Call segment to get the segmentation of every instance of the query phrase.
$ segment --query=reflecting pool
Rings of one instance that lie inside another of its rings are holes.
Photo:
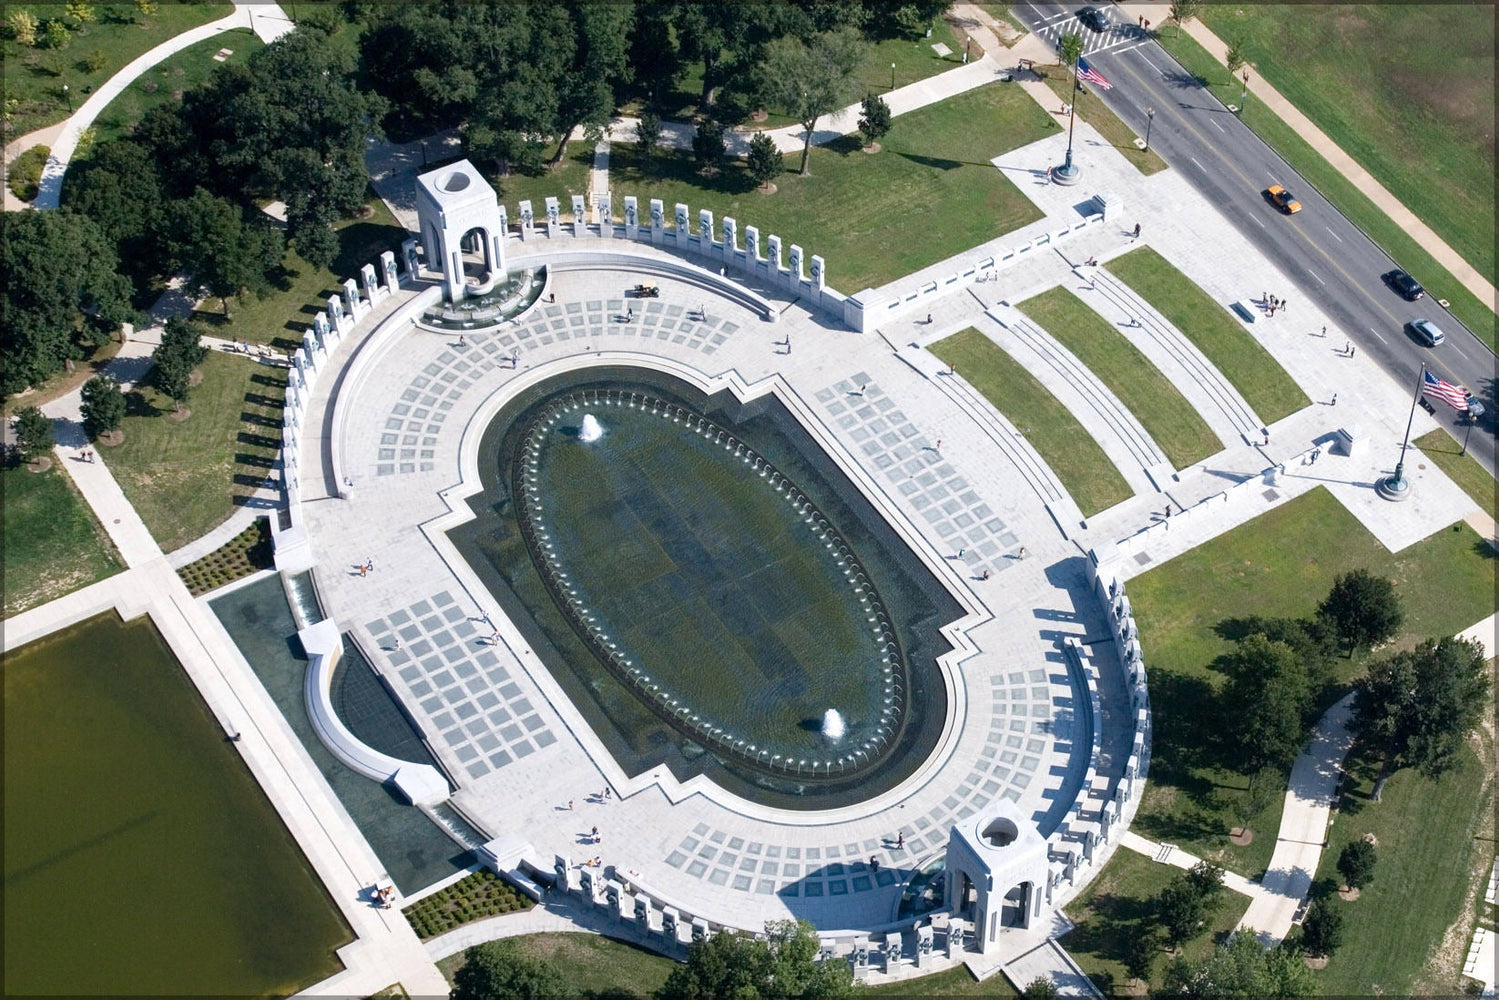
[[[351,940],[350,930],[282,822],[155,628],[145,618],[125,625],[111,612],[7,654],[5,665],[5,993],[258,995],[293,993],[341,970],[333,950]]]
[[[480,517],[449,534],[625,769],[634,774],[665,762],[682,779],[704,772],[737,794],[786,808],[828,808],[874,796],[909,775],[933,749],[945,720],[946,702],[935,659],[948,649],[937,628],[960,614],[956,603],[778,400],[769,397],[743,404],[726,392],[710,397],[670,376],[635,368],[610,368],[560,376],[524,394],[493,420],[480,446],[484,492],[470,502]]]

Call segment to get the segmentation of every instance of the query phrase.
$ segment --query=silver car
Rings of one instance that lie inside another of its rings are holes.
[[[1428,347],[1434,347],[1443,343],[1445,339],[1444,333],[1431,321],[1423,318],[1412,321],[1407,325],[1416,339]]]

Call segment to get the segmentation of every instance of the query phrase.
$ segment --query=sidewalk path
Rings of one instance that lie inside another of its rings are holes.
[[[1330,708],[1318,722],[1311,742],[1292,767],[1276,848],[1262,883],[1264,891],[1253,900],[1239,924],[1239,929],[1254,929],[1266,945],[1284,940],[1309,893],[1327,837],[1328,822],[1347,754],[1353,741],[1350,725],[1354,696],[1351,692]]]
[[[1143,837],[1131,831],[1125,831],[1120,840],[1120,845],[1159,862],[1184,870],[1188,870],[1200,863],[1202,859],[1184,851],[1174,845],[1159,843]],[[1261,884],[1231,871],[1224,870],[1224,887],[1251,899],[1251,907],[1264,896],[1265,891]]]
[[[58,208],[62,180],[81,135],[116,97],[132,82],[154,66],[174,54],[198,42],[229,30],[240,28],[252,30],[267,44],[293,28],[291,21],[276,3],[236,3],[234,12],[226,17],[175,36],[133,60],[98,88],[80,108],[65,122],[23,137],[12,145],[23,149],[36,144],[44,133],[51,138],[51,154],[44,168],[39,192],[32,206],[39,209]],[[6,209],[12,208],[8,199]]]
[[[1260,73],[1252,82],[1256,97],[1291,127],[1299,137],[1309,144],[1449,271],[1471,292],[1491,308],[1495,307],[1496,291],[1493,282],[1481,274],[1304,114],[1270,85]],[[1227,45],[1199,20],[1190,20],[1182,28],[1219,62],[1226,64]],[[1127,5],[1131,13],[1137,13],[1164,27],[1168,25],[1170,5],[1165,3],[1132,3]]]

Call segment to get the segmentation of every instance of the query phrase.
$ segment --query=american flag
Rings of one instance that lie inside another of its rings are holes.
[[[1112,89],[1112,84],[1097,71],[1090,67],[1083,58],[1078,60],[1077,67],[1077,74],[1078,78],[1105,90]]]
[[[1423,375],[1423,395],[1440,399],[1457,411],[1469,411],[1466,391],[1460,386],[1449,383],[1436,376],[1429,371],[1425,371]]]

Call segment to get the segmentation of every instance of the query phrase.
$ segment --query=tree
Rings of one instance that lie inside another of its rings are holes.
[[[564,158],[569,139],[575,129],[582,127],[586,138],[596,142],[612,118],[616,104],[615,88],[629,81],[628,38],[634,15],[633,5],[610,3],[571,3],[542,6],[559,22],[549,33],[549,45],[572,43],[567,49],[568,61],[556,78],[557,110],[552,125],[553,133],[560,137],[557,148],[549,163],[554,166]]]
[[[1158,936],[1153,931],[1142,928],[1130,938],[1126,945],[1124,960],[1126,971],[1133,979],[1149,982],[1154,966],[1159,947]]]
[[[1280,769],[1266,766],[1259,769],[1251,775],[1248,788],[1238,800],[1237,812],[1241,827],[1247,829],[1251,818],[1258,815],[1271,804],[1276,796],[1284,787]]]
[[[51,18],[45,22],[44,36],[48,50],[59,51],[65,50],[71,42],[71,33],[65,23],[60,18]]]
[[[97,19],[97,13],[93,4],[79,0],[65,3],[66,15],[68,19],[80,25],[87,23],[94,23]]]
[[[1221,892],[1225,874],[1223,869],[1207,861],[1200,861],[1186,872],[1184,877],[1189,885],[1205,900],[1210,900]]]
[[[304,205],[295,210],[288,208],[288,234],[297,254],[316,268],[331,269],[340,251],[340,241],[334,225],[335,216],[331,209],[313,205]]]
[[[766,189],[772,181],[784,171],[784,160],[773,139],[765,133],[757,133],[750,143],[747,159],[748,170],[752,177],[762,189]]]
[[[193,273],[197,287],[220,299],[227,319],[229,315],[228,299],[250,291],[260,295],[269,288],[268,272],[279,266],[284,248],[281,233],[258,220],[247,224],[239,207],[200,188],[189,199],[168,204],[165,213],[169,251],[174,268]]]
[[[1060,37],[1058,44],[1058,55],[1060,63],[1068,68],[1075,77],[1077,63],[1083,54],[1084,44],[1081,34],[1075,31]]]
[[[158,4],[152,0],[134,0],[134,5],[138,13],[144,17],[149,17],[155,14],[158,8]]]
[[[1156,910],[1159,921],[1166,931],[1168,940],[1172,947],[1177,947],[1196,936],[1207,913],[1204,896],[1182,875],[1178,875],[1161,891],[1156,900]]]
[[[1059,995],[1057,987],[1049,977],[1039,976],[1027,984],[1020,995],[1027,1000],[1055,1000]]]
[[[126,397],[115,380],[107,375],[98,375],[88,380],[81,389],[81,412],[85,431],[92,441],[102,434],[118,430],[123,422],[127,409]]]
[[[879,95],[870,94],[865,97],[861,107],[861,116],[858,122],[858,128],[865,141],[866,148],[874,145],[890,131],[892,118],[889,106]]]
[[[1346,844],[1338,857],[1337,868],[1344,879],[1347,886],[1352,889],[1360,889],[1372,881],[1377,858],[1375,845],[1367,840],[1359,839]]]
[[[517,1000],[535,1000],[573,995],[576,989],[556,966],[547,960],[530,958],[522,954],[514,941],[503,939],[470,947],[464,953],[465,962],[454,975],[450,1000],[493,1000],[500,997]]]
[[[1246,64],[1244,49],[1244,43],[1242,38],[1235,38],[1228,47],[1225,54],[1226,64],[1230,74],[1234,74]]]
[[[674,968],[657,994],[658,1000],[718,1000],[722,998],[803,998],[807,1000],[848,996],[852,991],[852,969],[844,962],[817,962],[818,942],[815,928],[804,920],[767,922],[765,939],[761,940],[733,931],[721,932],[689,946],[687,962]]]
[[[1179,37],[1182,24],[1187,21],[1195,19],[1200,15],[1204,0],[1175,0],[1170,4],[1169,19],[1177,24],[1177,34]]]
[[[64,177],[60,203],[95,222],[115,248],[121,269],[139,289],[145,289],[166,266],[165,241],[158,235],[163,211],[162,183],[154,157],[143,144],[130,138],[99,143],[86,160],[73,162]]]
[[[1396,635],[1403,621],[1403,611],[1392,581],[1371,575],[1367,570],[1359,569],[1336,576],[1332,589],[1318,608],[1319,616],[1326,618],[1337,635],[1349,645],[1349,658],[1353,656],[1359,646],[1384,642]]]
[[[23,458],[29,461],[37,459],[51,450],[55,442],[52,420],[44,415],[38,407],[30,406],[17,411],[14,420],[14,428],[17,439],[18,448]]]
[[[14,39],[23,46],[34,47],[37,42],[38,19],[27,8],[13,7],[7,12],[6,19],[7,28]]]
[[[1489,695],[1483,646],[1476,641],[1449,637],[1424,641],[1414,650],[1396,653],[1372,665],[1367,675],[1355,684],[1352,729],[1355,735],[1384,759],[1372,793],[1373,800],[1379,801],[1385,782],[1398,768],[1415,767],[1427,778],[1435,778],[1455,765],[1466,736],[1480,721]]]
[[[652,161],[657,147],[660,143],[662,133],[660,116],[654,110],[648,109],[641,113],[637,124],[636,131],[637,150],[643,163],[648,163]]]
[[[1164,980],[1162,994],[1205,1000],[1227,998],[1303,997],[1317,995],[1317,982],[1302,960],[1298,949],[1285,947],[1264,948],[1251,929],[1243,929],[1234,933],[1202,963],[1194,963],[1179,955],[1169,964]]]
[[[811,143],[817,121],[823,116],[839,110],[850,100],[856,82],[853,75],[862,59],[864,44],[853,29],[845,27],[815,34],[808,43],[796,37],[780,37],[768,46],[764,66],[767,77],[766,91],[769,100],[801,123],[804,130],[804,143],[800,171],[803,175],[807,174]]]
[[[171,317],[165,325],[160,344],[152,354],[154,366],[152,377],[154,384],[175,403],[179,412],[189,396],[191,374],[208,355],[208,349],[201,344],[202,328],[179,317]]]
[[[117,273],[120,265],[113,247],[93,221],[66,209],[54,211],[9,213],[0,232],[0,272],[9,278],[0,284],[0,388],[7,397],[60,371],[66,360],[83,357],[82,347],[104,344],[119,324],[133,315],[128,298],[129,280]]]
[[[1299,753],[1305,738],[1303,719],[1311,704],[1312,694],[1303,662],[1288,645],[1254,634],[1239,640],[1232,652],[1220,658],[1216,665],[1229,677],[1222,701],[1234,707],[1227,720],[1226,729],[1236,753],[1251,768],[1288,766]]]
[[[725,155],[726,149],[724,137],[724,126],[711,118],[707,118],[698,123],[692,142],[695,160],[704,171],[711,172],[717,170]]]
[[[1330,899],[1324,898],[1312,904],[1303,922],[1300,943],[1310,954],[1321,956],[1331,955],[1342,943],[1344,914],[1342,910],[1333,906]]]

